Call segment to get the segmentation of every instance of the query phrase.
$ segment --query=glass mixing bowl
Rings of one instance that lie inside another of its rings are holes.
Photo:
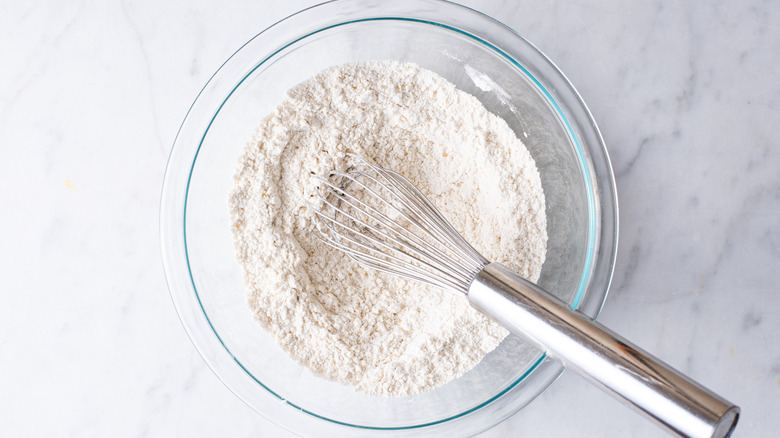
[[[244,45],[214,74],[193,103],[179,131],[168,162],[161,199],[161,233],[163,261],[171,295],[180,318],[195,347],[218,377],[250,407],[283,427],[303,435],[348,437],[378,434],[394,436],[473,435],[511,416],[543,391],[562,371],[561,365],[512,335],[472,370],[452,382],[420,395],[396,398],[367,395],[316,376],[292,360],[252,318],[246,304],[242,272],[235,257],[227,199],[240,154],[261,121],[284,99],[286,90],[332,65],[367,60],[395,60],[411,62],[432,70],[478,98],[491,112],[503,118],[529,148],[541,173],[548,221],[548,252],[538,284],[590,317],[596,316],[606,296],[611,277],[617,244],[617,206],[613,176],[604,143],[586,106],[568,80],[539,50],[506,26],[469,8],[434,0],[341,0],[306,9],[271,26]]]

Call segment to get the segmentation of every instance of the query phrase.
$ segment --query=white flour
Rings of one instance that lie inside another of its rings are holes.
[[[347,168],[346,152],[353,152],[406,176],[425,193],[470,243],[489,260],[503,262],[531,281],[537,281],[546,252],[546,222],[540,178],[530,154],[504,121],[489,113],[477,100],[437,75],[411,64],[373,62],[333,67],[291,90],[287,99],[262,124],[242,156],[230,200],[237,257],[244,268],[250,308],[255,317],[293,357],[316,373],[369,393],[402,396],[421,392],[453,380],[472,368],[505,337],[508,332],[470,307],[466,299],[358,266],[342,254],[319,242],[312,232],[314,220],[304,203],[312,201],[315,186],[310,175]]]

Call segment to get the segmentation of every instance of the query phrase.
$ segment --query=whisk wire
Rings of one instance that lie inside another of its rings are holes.
[[[330,171],[326,177],[315,177],[320,183],[317,195],[321,201],[320,208],[311,207],[322,226],[317,228],[317,237],[328,245],[343,252],[360,264],[381,271],[418,281],[464,295],[474,277],[488,262],[464,239],[417,188],[403,176],[375,165],[357,156],[352,156],[360,162],[344,172]],[[340,179],[337,184],[331,181],[334,177]]]
[[[451,248],[453,244],[463,258],[463,262],[469,263],[471,268],[479,270],[489,262],[471,246],[454,228],[441,214],[438,210],[417,188],[401,175],[393,171],[383,169],[379,168],[380,174],[390,176],[397,185],[405,190],[407,198],[411,201],[416,204],[416,211],[421,212],[423,216],[429,219],[426,223],[430,228],[422,228],[431,235],[431,230],[437,231],[438,236],[437,241],[441,244]]]
[[[403,247],[405,251],[410,251],[428,260],[438,267],[444,269],[439,272],[446,275],[454,275],[467,282],[471,280],[474,276],[452,270],[452,257],[434,246],[430,245],[416,235],[394,221],[384,213],[356,197],[350,193],[339,188],[323,178],[317,178],[329,188],[331,193],[339,197],[339,201],[347,204],[380,224],[394,235],[393,236],[383,233],[364,221],[359,221],[361,225],[375,232],[379,232],[384,237]],[[380,195],[370,187],[351,175],[335,172],[331,173],[349,180],[351,184],[356,184],[377,199],[383,199]],[[401,214],[411,223],[415,224],[417,228],[425,232],[426,228],[422,226],[416,218],[410,216],[406,211],[400,210],[389,203],[388,205]],[[355,172],[358,176],[363,176],[378,183],[380,183],[370,175],[363,172]],[[335,209],[339,209],[320,195],[321,199]],[[357,221],[355,217],[347,215],[351,219]],[[354,205],[353,201],[361,205],[359,206]],[[345,213],[343,207],[340,212]],[[419,248],[426,248],[425,252]]]
[[[344,252],[355,261],[368,267],[392,274],[401,275],[413,280],[425,282],[444,289],[458,291],[468,286],[468,282],[449,276],[447,272],[442,271],[419,259],[412,257],[418,262],[440,273],[439,276],[397,257],[383,253],[373,246],[348,235],[338,233],[329,223],[324,223],[325,227],[340,237],[338,239],[344,239],[368,252],[356,252],[352,247],[332,238],[319,230],[318,237],[325,243]],[[318,216],[342,227],[346,228],[342,223],[335,221],[331,218],[315,211]],[[371,251],[381,254],[384,258],[372,255]],[[356,234],[357,230],[347,228]],[[396,262],[395,264],[385,259]]]
[[[393,171],[385,169],[363,160],[364,164],[382,177],[388,184],[383,184],[372,177],[380,186],[388,189],[409,211],[413,212],[423,221],[425,226],[416,221],[412,221],[420,230],[432,237],[440,244],[447,248],[452,249],[453,243],[459,254],[463,258],[462,262],[468,263],[470,268],[479,270],[489,262],[467,242],[441,214],[438,210],[408,179]],[[405,211],[398,211],[408,217]],[[397,210],[399,209],[390,203]]]
[[[367,251],[373,251],[393,261],[400,263],[407,263],[409,259],[426,266],[440,276],[448,280],[452,277],[460,284],[468,279],[458,278],[449,271],[441,268],[447,266],[443,261],[418,250],[408,242],[404,240],[402,235],[395,237],[385,232],[373,225],[340,208],[342,214],[350,219],[351,226],[321,213],[316,212],[320,217],[348,232],[347,234],[337,232],[333,226],[327,227],[341,237]],[[350,256],[370,259],[373,263],[388,264],[382,258],[369,254],[349,254]],[[430,274],[430,272],[411,264],[411,270],[419,274]],[[391,245],[376,237],[373,232],[403,248],[403,250]],[[331,202],[319,196],[327,205],[336,208]],[[376,246],[390,250],[392,254],[383,251]],[[341,200],[351,205],[348,200],[342,198]],[[363,229],[358,229],[353,225],[359,225]],[[338,249],[342,249],[345,245],[341,244]],[[411,251],[419,255],[410,254]],[[429,260],[424,260],[423,257]]]

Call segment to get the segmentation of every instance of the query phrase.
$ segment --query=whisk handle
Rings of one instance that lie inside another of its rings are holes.
[[[478,274],[468,290],[468,297],[472,306],[496,320],[511,331],[527,339],[570,368],[626,403],[634,407],[677,435],[687,437],[728,437],[735,427],[740,411],[738,407],[705,388],[610,330],[576,311],[572,311],[567,305],[534,284],[513,273],[501,264],[491,263]]]

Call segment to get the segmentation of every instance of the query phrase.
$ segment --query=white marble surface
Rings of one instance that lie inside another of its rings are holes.
[[[179,125],[195,95],[217,67],[241,44],[271,23],[314,2],[301,0],[222,2],[218,1],[37,1],[0,3],[0,206],[0,413],[0,436],[290,436],[237,400],[207,368],[187,339],[169,299],[160,260],[157,230],[158,200],[166,158]],[[600,125],[614,163],[620,197],[620,248],[614,284],[600,320],[740,405],[744,411],[737,437],[771,437],[780,429],[780,149],[780,2],[753,0],[738,2],[659,1],[471,1],[466,3],[509,24],[547,53],[579,89]],[[533,404],[482,437],[525,436],[664,436],[662,431],[568,372]]]

